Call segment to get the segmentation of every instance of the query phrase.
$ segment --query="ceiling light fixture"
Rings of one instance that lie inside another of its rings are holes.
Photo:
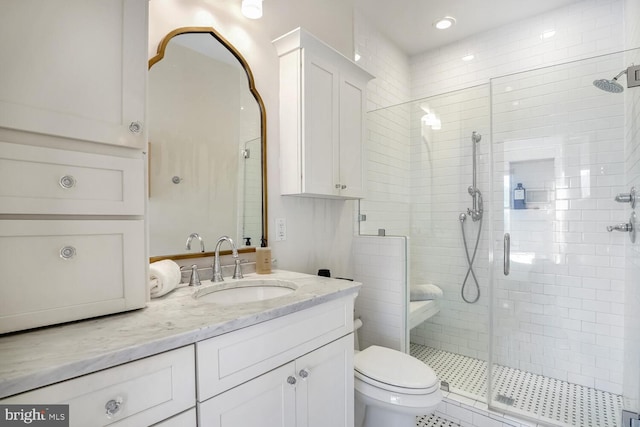
[[[468,54],[464,56],[461,59],[464,61],[470,61],[474,59],[476,57],[472,54]]]
[[[250,19],[258,19],[262,17],[262,0],[242,0],[242,4],[241,8],[242,14],[246,17]]]
[[[433,25],[436,28],[442,30],[447,29],[454,25],[456,21],[454,17],[446,16],[434,22]]]

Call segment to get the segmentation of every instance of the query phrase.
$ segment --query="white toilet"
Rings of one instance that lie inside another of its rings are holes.
[[[434,372],[428,365],[409,355],[392,349],[376,346],[372,346],[354,355],[355,415],[355,427],[415,427],[416,421],[415,416],[431,414],[442,400],[442,394],[440,390],[440,383]]]

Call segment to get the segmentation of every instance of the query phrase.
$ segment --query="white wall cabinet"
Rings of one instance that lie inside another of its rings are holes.
[[[224,335],[196,343],[199,426],[240,427],[257,425],[311,427],[351,427],[353,423],[353,297],[350,296]]]
[[[0,27],[7,36],[0,38],[0,55],[3,59],[0,76],[0,127],[93,142],[140,148],[145,147],[146,139],[144,129],[148,31],[148,0],[21,0],[4,3],[0,17]]]
[[[280,60],[280,153],[281,191],[283,195],[302,195],[306,196],[351,199],[364,197],[363,180],[363,142],[365,135],[366,82],[374,77],[354,63],[304,30],[299,28],[274,41]]]
[[[148,0],[21,0],[5,2],[0,13],[0,28],[12,37],[0,37],[0,56],[4,59],[0,71],[0,238],[1,265],[11,286],[4,287],[0,293],[0,333],[10,332],[144,307],[148,297],[146,272],[148,263],[144,222],[145,206],[145,157],[142,150],[146,147],[145,117],[148,29]]]

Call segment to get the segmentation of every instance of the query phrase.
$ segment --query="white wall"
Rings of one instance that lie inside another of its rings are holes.
[[[268,150],[268,190],[269,242],[279,268],[316,274],[318,268],[330,268],[334,276],[350,277],[352,270],[350,258],[351,241],[354,231],[353,202],[289,197],[281,197],[279,193],[279,151],[278,147],[279,131],[278,58],[271,40],[299,26],[304,27],[349,58],[353,56],[353,2],[341,0],[314,1],[274,0],[264,2],[264,15],[262,19],[253,21],[242,16],[240,12],[240,0],[224,0],[213,2],[204,2],[197,0],[150,0],[149,57],[154,56],[158,44],[165,34],[178,27],[191,26],[212,26],[237,48],[250,65],[256,81],[256,86],[266,105]],[[274,242],[275,218],[285,218],[287,222],[287,240],[283,242]]]

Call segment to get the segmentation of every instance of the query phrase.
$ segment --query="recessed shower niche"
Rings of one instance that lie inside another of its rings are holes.
[[[554,161],[553,157],[543,159],[535,159],[509,162],[509,173],[505,175],[505,189],[504,193],[505,201],[504,207],[514,209],[549,209],[554,199],[555,180]]]

